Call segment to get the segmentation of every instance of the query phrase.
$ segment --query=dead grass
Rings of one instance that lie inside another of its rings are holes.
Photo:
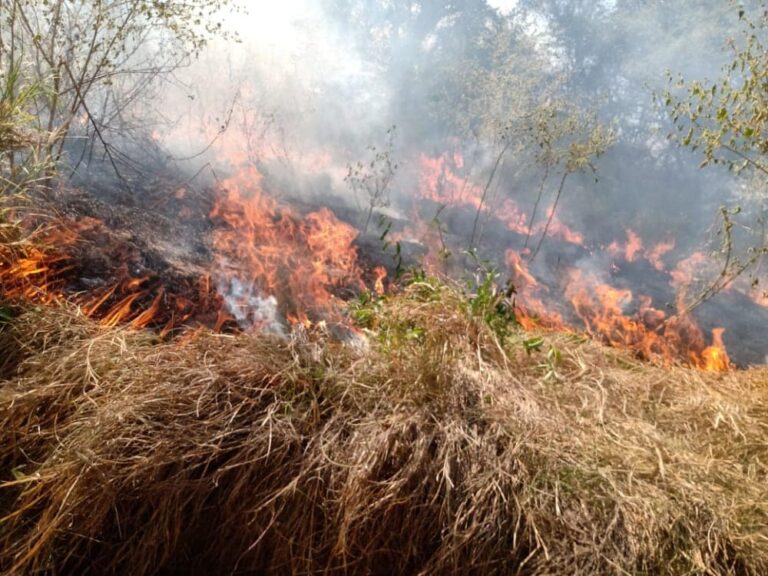
[[[768,566],[768,371],[762,369],[719,376],[639,364],[621,353],[565,335],[546,335],[543,349],[527,355],[517,333],[501,344],[486,324],[467,315],[462,296],[452,288],[424,282],[374,308],[367,343],[337,344],[320,329],[294,334],[289,342],[265,336],[222,336],[201,332],[174,342],[159,342],[150,333],[102,329],[71,310],[31,310],[0,331],[0,355],[19,359],[0,386],[0,571],[7,574],[394,574],[767,574]]]

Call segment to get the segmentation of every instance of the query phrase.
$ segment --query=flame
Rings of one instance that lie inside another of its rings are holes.
[[[703,252],[694,252],[689,256],[679,261],[671,272],[672,282],[674,286],[680,289],[684,289],[688,286],[692,285],[700,274],[709,264],[709,260]]]
[[[731,365],[722,338],[723,328],[713,330],[713,344],[705,347],[705,338],[698,326],[689,316],[670,318],[664,311],[653,308],[650,297],[644,296],[636,299],[631,290],[616,288],[602,282],[593,275],[586,274],[573,268],[569,274],[568,285],[565,292],[579,318],[584,322],[588,333],[615,347],[633,350],[642,358],[669,364],[677,363],[681,357],[686,359],[694,366],[711,371],[727,371]]]
[[[373,269],[374,276],[374,292],[379,295],[383,295],[386,291],[384,282],[387,276],[387,270],[383,267],[380,266]]]
[[[40,245],[12,249],[0,242],[0,284],[5,298],[51,304],[67,300],[80,306],[82,312],[107,326],[128,325],[136,329],[153,328],[166,336],[182,326],[201,324],[219,330],[252,329],[285,334],[291,325],[308,325],[321,322],[344,323],[342,300],[370,286],[376,294],[385,294],[386,268],[365,269],[355,248],[359,231],[326,208],[306,211],[279,201],[265,190],[263,174],[250,164],[219,184],[209,218],[214,227],[211,235],[214,257],[209,271],[196,278],[163,278],[142,268],[140,254],[97,219],[61,220],[40,234]],[[504,253],[509,282],[507,292],[514,303],[518,320],[527,329],[582,330],[612,346],[628,349],[643,358],[667,364],[683,361],[702,370],[723,371],[731,367],[721,328],[712,331],[711,344],[691,316],[673,316],[655,306],[652,298],[561,261],[556,270],[546,269],[543,281],[532,268],[526,252],[511,247]],[[551,216],[548,234],[565,244],[580,246],[576,254],[588,254],[584,236],[561,222],[549,207],[532,227],[527,215],[511,198],[483,198],[486,190],[465,174],[471,169],[457,151],[439,156],[418,155],[418,197],[438,204],[481,211],[483,218],[494,219],[519,238],[540,235]],[[626,240],[611,243],[604,249],[615,258],[615,267],[644,260],[668,277],[677,297],[678,311],[685,309],[686,294],[708,263],[704,253],[693,253],[666,272],[665,261],[676,245],[669,239],[650,246],[633,230],[626,230]],[[408,228],[391,233],[389,240],[420,236],[429,249],[424,265],[433,273],[451,273],[442,249],[449,250],[442,229],[418,216],[418,209]],[[325,152],[309,153],[290,162],[304,172],[330,171],[333,159]],[[196,218],[190,203],[197,197],[184,187],[169,191],[169,198],[179,203],[180,218]],[[221,139],[219,152],[235,165],[254,151]],[[105,268],[93,283],[86,256],[91,248],[102,254]],[[283,160],[273,144],[264,139],[257,151],[262,161]]]
[[[104,223],[94,218],[85,217],[76,221],[60,220],[53,223],[38,234],[33,243],[23,243],[13,250],[6,244],[0,242],[0,284],[4,298],[10,301],[24,301],[47,305],[68,302],[78,305],[83,313],[106,326],[129,324],[135,328],[162,326],[165,334],[180,326],[197,311],[216,306],[216,295],[210,295],[193,299],[183,296],[184,291],[195,292],[194,286],[187,286],[179,279],[170,294],[158,278],[130,275],[128,263],[131,259],[122,240],[112,237]],[[79,282],[94,272],[81,260],[93,245],[104,254],[102,275],[111,278],[111,282],[85,286]],[[37,227],[33,221],[29,227]]]
[[[521,325],[527,330],[541,327],[563,331],[570,331],[560,314],[556,313],[553,307],[545,304],[543,299],[549,295],[549,290],[538,282],[529,269],[527,264],[518,252],[510,249],[506,253],[506,260],[511,284],[518,298],[516,309],[516,316]]]
[[[717,328],[712,331],[713,340],[713,344],[705,349],[701,354],[700,360],[697,364],[698,367],[710,372],[723,372],[728,370],[730,366],[730,360],[723,341],[724,328]]]
[[[608,253],[616,257],[621,256],[628,262],[635,262],[639,255],[644,254],[644,248],[642,240],[639,235],[629,228],[626,230],[627,240],[626,244],[622,244],[616,241],[610,244],[606,249]]]
[[[505,256],[508,273],[516,294],[517,318],[525,329],[546,327],[558,330],[570,330],[580,322],[589,334],[613,346],[634,351],[639,357],[667,364],[683,360],[703,369],[728,369],[729,361],[717,363],[712,357],[727,358],[727,352],[715,332],[712,346],[706,346],[704,334],[690,317],[670,318],[666,312],[655,307],[650,296],[635,294],[629,289],[612,286],[593,275],[575,268],[568,269],[563,276],[562,294],[568,306],[551,290],[554,286],[542,284],[530,270],[520,251],[509,248]],[[549,206],[540,222],[529,223],[528,218],[511,198],[494,199],[493,205],[483,199],[484,189],[459,173],[466,165],[461,155],[455,152],[438,156],[421,155],[419,159],[419,196],[441,205],[470,208],[502,222],[508,230],[521,236],[534,237],[543,233],[547,222],[551,218],[548,235],[566,243],[584,247],[585,237],[561,222]],[[638,233],[628,228],[625,242],[614,242],[604,249],[621,262],[634,263],[643,259],[660,272],[665,271],[665,257],[675,248],[675,241],[667,239],[647,247]],[[678,295],[678,309],[683,310],[686,293],[699,267],[707,261],[702,254],[696,253],[680,263],[669,275]],[[435,235],[431,230],[418,235],[432,248],[436,247]],[[439,269],[434,265],[434,255],[427,259],[430,271]],[[428,230],[426,225],[416,223],[411,230]]]
[[[646,252],[645,256],[650,263],[659,271],[665,270],[666,268],[663,258],[674,249],[676,244],[673,238],[658,243]]]
[[[674,249],[676,243],[671,239],[662,241],[649,248],[646,248],[642,239],[635,231],[628,229],[626,231],[627,239],[626,243],[615,241],[605,247],[605,250],[615,258],[620,258],[627,262],[632,263],[636,262],[642,258],[648,261],[657,270],[662,271],[666,269],[663,257]]]
[[[535,288],[539,288],[539,283],[530,272],[526,263],[524,263],[519,253],[513,250],[506,251],[506,261],[511,273],[513,281],[519,290],[522,286],[526,289]]]
[[[364,285],[354,242],[358,234],[356,229],[340,220],[327,208],[302,216],[288,207],[281,206],[262,190],[262,175],[252,166],[221,183],[218,200],[210,216],[217,226],[212,236],[216,255],[216,273],[219,291],[223,294],[228,310],[238,321],[259,329],[269,329],[280,332],[283,317],[294,323],[305,323],[313,319],[340,319],[336,295],[361,289]]]
[[[421,155],[419,161],[420,172],[419,181],[419,197],[442,205],[463,206],[489,213],[491,208],[484,188],[474,183],[468,178],[459,176],[456,171],[464,167],[463,157],[457,151],[453,154],[446,154],[436,157]],[[552,207],[548,208],[545,219],[530,228],[528,217],[510,198],[501,198],[492,207],[492,215],[505,224],[509,230],[523,236],[543,234],[547,219],[551,218],[547,235],[573,244],[582,245],[584,241],[583,235],[573,230],[559,220]]]

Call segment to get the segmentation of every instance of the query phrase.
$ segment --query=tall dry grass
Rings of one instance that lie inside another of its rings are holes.
[[[545,334],[545,345],[528,355],[521,341],[531,336],[512,332],[502,342],[486,322],[469,312],[464,296],[449,286],[423,282],[367,310],[368,336],[345,344],[330,339],[322,327],[294,333],[289,341],[261,335],[223,336],[200,331],[173,342],[160,342],[151,333],[102,329],[68,309],[28,311],[0,330],[0,356],[16,358],[0,386],[0,570],[6,574],[561,574],[768,574],[768,371],[763,369],[720,375],[646,366],[618,352],[565,335]]]

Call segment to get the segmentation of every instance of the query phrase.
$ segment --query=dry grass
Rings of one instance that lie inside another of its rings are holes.
[[[661,369],[638,364],[623,354],[564,335],[545,335],[545,347],[529,356],[515,333],[502,345],[485,323],[469,316],[460,294],[451,288],[423,283],[377,307],[368,318],[374,330],[366,345],[334,343],[320,328],[285,341],[265,336],[221,336],[201,332],[175,342],[158,342],[150,333],[101,329],[70,310],[30,311],[0,331],[0,355],[18,359],[0,384],[0,569],[5,574],[222,574],[235,573],[468,574],[767,574],[768,570],[768,372],[761,369],[715,377],[685,369]]]

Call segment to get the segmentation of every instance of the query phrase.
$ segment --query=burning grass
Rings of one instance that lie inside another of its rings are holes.
[[[0,329],[0,347],[5,381],[0,384],[0,571],[10,574],[408,573],[564,573],[768,574],[768,394],[766,369],[718,374],[640,364],[626,354],[569,335],[543,334],[543,342],[515,330],[502,334],[455,288],[426,280],[414,283],[401,295],[360,304],[354,314],[368,326],[367,336],[344,344],[330,338],[322,326],[295,329],[289,340],[267,335],[226,336],[200,330],[169,343],[146,331],[103,327],[67,308],[28,310]]]

